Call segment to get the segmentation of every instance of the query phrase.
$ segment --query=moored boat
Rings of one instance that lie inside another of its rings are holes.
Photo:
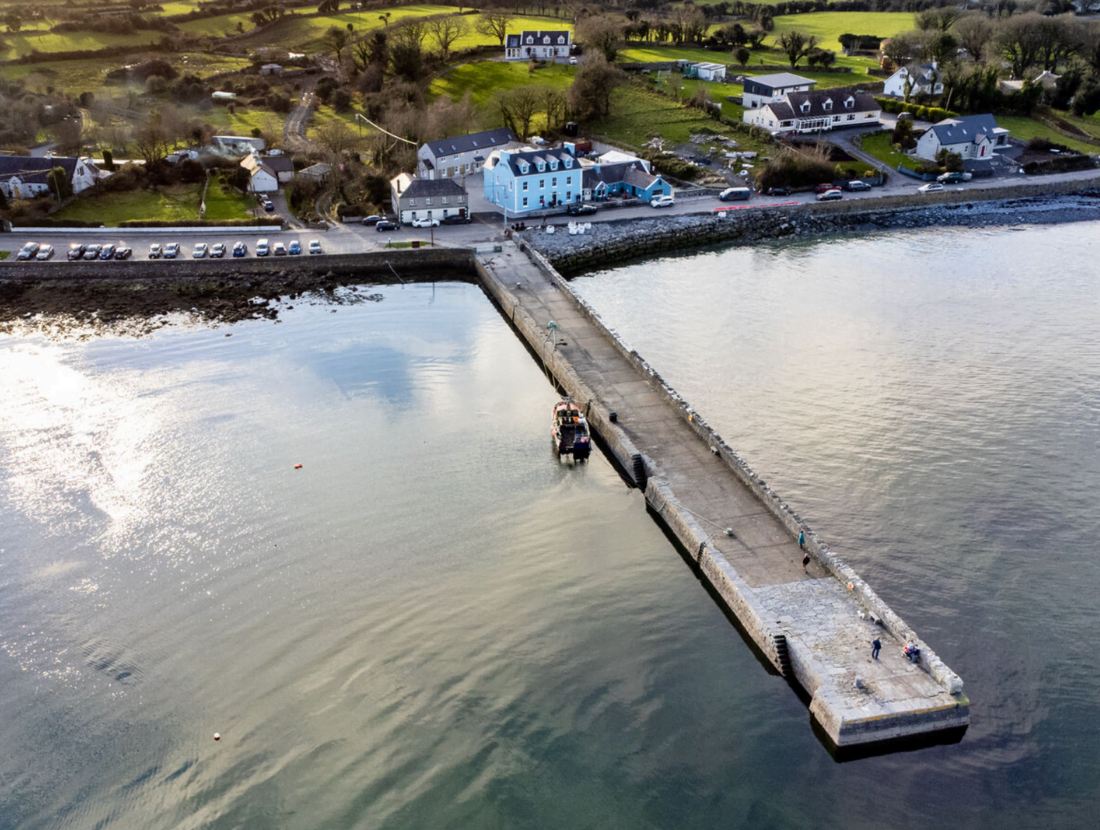
[[[571,454],[575,460],[585,460],[590,456],[591,440],[587,422],[579,407],[568,397],[554,405],[552,412],[552,428],[551,433],[555,451],[560,455]]]

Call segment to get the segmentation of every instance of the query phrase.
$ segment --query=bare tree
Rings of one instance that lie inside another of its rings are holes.
[[[468,25],[463,17],[450,15],[429,20],[427,24],[428,35],[436,44],[444,61],[448,59],[452,45],[468,31]]]
[[[622,72],[597,54],[588,58],[578,69],[573,81],[567,92],[567,99],[571,110],[582,118],[603,117],[609,114],[611,98],[615,88],[623,78]]]
[[[994,36],[994,25],[982,12],[961,17],[955,24],[954,31],[959,43],[974,61],[981,61],[988,45]]]
[[[314,132],[313,140],[334,156],[340,156],[355,147],[358,139],[356,134],[342,121],[330,121],[317,128]]]
[[[324,37],[324,42],[333,49],[338,64],[342,61],[342,52],[347,45],[349,40],[349,32],[345,29],[334,26],[329,28]]]
[[[608,62],[614,62],[620,44],[624,35],[624,26],[621,20],[603,15],[592,15],[579,19],[576,25],[576,40],[583,44],[587,50],[601,52]]]
[[[502,48],[512,20],[511,14],[497,10],[484,11],[475,24],[475,30],[486,37],[496,38]]]
[[[503,125],[512,130],[520,140],[526,139],[532,132],[531,128],[534,117],[540,110],[541,97],[537,87],[529,86],[524,86],[500,92],[495,99]]]

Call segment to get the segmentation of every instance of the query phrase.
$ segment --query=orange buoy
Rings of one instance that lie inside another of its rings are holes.
[[[221,736],[220,737],[220,733],[215,732],[213,737],[215,741],[219,741]]]
[[[302,469],[303,465],[302,463],[297,463],[294,468],[297,469]]]

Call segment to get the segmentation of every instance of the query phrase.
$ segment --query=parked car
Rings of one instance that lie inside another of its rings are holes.
[[[293,240],[289,243],[288,250],[289,255],[300,255],[301,251],[301,246],[299,240]]]
[[[54,247],[49,244],[43,244],[38,249],[34,258],[39,261],[46,261],[52,258],[55,252]]]
[[[861,180],[854,180],[846,182],[845,189],[851,192],[865,191],[869,191],[873,188],[870,184]]]
[[[92,261],[98,259],[103,246],[97,243],[91,243],[86,246],[82,259],[86,261]]]
[[[598,209],[595,205],[580,203],[569,204],[567,208],[567,214],[575,216],[590,215],[596,214]]]
[[[192,257],[195,258],[205,258],[207,255],[209,250],[207,244],[203,242],[199,242],[194,245]]]
[[[830,190],[839,189],[838,185],[834,183],[823,183],[815,186],[815,193],[820,194],[826,192]]]
[[[456,214],[454,215],[446,216],[441,221],[441,225],[455,225],[468,224],[471,222],[470,217]]]
[[[275,208],[273,202],[269,200],[265,200],[262,206],[266,212],[273,212]]]
[[[752,191],[747,187],[732,187],[724,190],[719,194],[719,200],[724,202],[731,201],[746,201],[750,199]]]
[[[953,184],[971,180],[972,174],[965,172],[947,172],[937,177],[937,181],[943,184]]]
[[[570,65],[577,65],[578,62],[576,57],[574,56],[569,58],[569,61]]]
[[[157,259],[161,258],[163,251],[162,247],[159,243],[154,243],[149,246],[148,259]]]
[[[826,201],[839,200],[843,198],[843,191],[838,188],[834,188],[818,193],[815,197],[817,201]]]
[[[384,217],[377,215],[369,215],[361,220],[362,224],[368,226],[372,226],[383,220]]]
[[[239,241],[234,244],[232,251],[233,257],[243,257],[247,255],[247,246],[243,241]]]
[[[308,250],[309,254],[319,254],[323,253],[320,241],[315,239],[309,241],[308,246]]]
[[[786,196],[791,194],[790,188],[784,187],[772,187],[765,191],[766,195],[773,196]]]
[[[124,246],[120,246],[115,250],[114,257],[117,260],[128,260],[132,255],[132,248]]]
[[[651,207],[656,208],[670,207],[674,205],[674,197],[671,195],[662,195],[654,198],[650,203]]]
[[[163,258],[168,259],[174,259],[179,255],[180,247],[179,243],[166,243],[163,250]]]
[[[83,243],[72,243],[69,247],[67,255],[68,260],[72,261],[81,259],[86,249],[86,245]]]
[[[256,256],[267,256],[270,252],[269,240],[265,238],[258,240],[255,250]]]
[[[209,256],[212,258],[223,258],[227,250],[225,244],[220,242],[212,245],[209,252]]]
[[[945,189],[944,185],[938,182],[930,182],[917,188],[919,192],[924,194],[943,191]]]
[[[381,220],[375,224],[376,231],[380,232],[387,231],[395,231],[399,230],[399,226],[397,223],[387,220]]]
[[[112,244],[108,244],[103,246],[99,254],[99,258],[102,260],[109,260],[113,258],[115,251],[115,246]]]
[[[440,223],[438,219],[424,217],[426,218],[415,219],[411,221],[411,226],[415,228],[425,228],[438,227]]]
[[[17,256],[17,260],[21,260],[26,261],[34,258],[41,244],[34,242],[27,242],[20,250]]]
[[[909,112],[900,112],[897,117],[897,121],[913,120],[913,115]]]
[[[275,256],[285,256],[287,252],[286,246],[281,242],[276,241],[272,248],[272,254]]]

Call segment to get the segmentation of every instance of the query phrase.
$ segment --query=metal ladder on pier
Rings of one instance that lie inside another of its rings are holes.
[[[784,634],[778,634],[773,636],[777,660],[777,666],[782,676],[789,679],[792,675],[792,668],[786,638]]]

